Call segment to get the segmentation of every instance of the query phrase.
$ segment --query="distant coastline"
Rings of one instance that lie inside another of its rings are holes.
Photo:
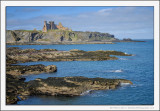
[[[129,38],[121,40],[118,39],[114,37],[114,35],[108,33],[92,32],[73,31],[69,30],[49,30],[48,32],[44,32],[35,30],[7,30],[6,33],[6,41],[7,45],[41,45],[58,44],[113,44],[116,42],[145,42],[143,41],[137,40],[133,40]]]

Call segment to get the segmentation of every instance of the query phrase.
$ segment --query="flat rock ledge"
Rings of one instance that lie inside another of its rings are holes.
[[[11,48],[7,48],[7,54],[6,59],[7,57],[7,62],[8,66],[10,64],[17,63],[17,61],[21,62],[25,62],[42,61],[94,61],[111,60],[115,60],[119,58],[110,55],[125,56],[132,56],[131,54],[127,54],[123,52],[117,51],[112,51],[110,50],[106,51],[102,50],[92,51],[86,51],[75,49],[68,51],[58,51],[55,49],[43,49],[39,50],[31,49],[25,49],[23,50],[18,48],[12,47]]]
[[[48,73],[56,72],[57,71],[57,67],[54,65],[49,65],[47,66],[40,64],[36,65],[28,65],[30,66],[26,65],[7,65],[6,68],[6,72],[7,74],[16,75],[32,74],[36,74],[45,73],[43,72]]]
[[[46,79],[39,79],[39,78],[35,80],[28,82],[28,87],[31,95],[41,95],[64,96],[79,96],[83,94],[85,92],[91,90],[100,90],[111,89],[115,89],[123,83],[127,83],[132,84],[132,82],[128,80],[122,79],[114,79],[96,78],[91,78],[83,77],[79,76],[81,77],[50,77]]]
[[[15,76],[7,74],[7,99],[6,97],[7,104],[13,104],[20,100],[23,100],[27,98],[27,96],[36,95],[56,96],[68,96],[70,97],[75,96],[79,96],[84,94],[85,92],[93,90],[102,90],[115,89],[121,86],[122,83],[132,84],[132,82],[128,80],[122,79],[114,79],[96,78],[78,77],[50,77],[46,79],[42,79],[38,78],[38,79],[27,82],[24,82],[25,79],[23,78],[19,78]]]

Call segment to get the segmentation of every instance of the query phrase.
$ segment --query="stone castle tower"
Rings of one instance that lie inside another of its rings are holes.
[[[53,30],[56,29],[55,25],[53,21],[49,21],[49,25],[46,20],[45,22],[44,20],[44,23],[43,30],[41,31],[46,32],[49,30]]]
[[[47,32],[49,30],[53,30],[57,29],[62,30],[69,30],[69,28],[65,27],[60,23],[59,24],[59,25],[54,24],[54,21],[49,21],[49,23],[46,22],[48,21],[44,21],[44,25],[42,30],[43,32]]]

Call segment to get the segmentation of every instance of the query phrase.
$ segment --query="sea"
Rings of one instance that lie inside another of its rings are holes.
[[[51,73],[34,74],[30,75],[24,75],[27,81],[35,80],[37,78],[59,77],[76,76],[82,76],[90,78],[94,78],[98,77],[103,78],[110,78],[115,79],[119,78],[123,79],[127,79],[133,82],[133,85],[123,84],[120,88],[112,90],[108,90],[88,91],[84,93],[80,96],[73,97],[69,97],[39,96],[29,96],[27,100],[18,101],[17,105],[154,105],[154,40],[152,39],[141,40],[147,42],[118,42],[114,44],[89,44],[67,45],[7,45],[7,47],[18,47],[22,49],[26,49],[30,48],[39,50],[40,49],[55,49],[59,50],[66,51],[73,49],[77,49],[86,51],[107,50],[111,50],[120,51],[124,52],[128,54],[133,54],[133,56],[117,56],[118,60],[94,61],[67,61],[53,62],[45,61],[33,62],[19,63],[19,65],[33,65],[37,64],[50,65],[56,65],[58,69],[57,72]]]

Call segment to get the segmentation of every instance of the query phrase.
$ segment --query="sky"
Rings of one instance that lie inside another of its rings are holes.
[[[63,25],[63,26],[71,28],[74,31],[88,31],[108,33],[115,35],[116,38],[121,39],[125,38],[140,39],[153,39],[154,9],[153,7],[144,7],[140,6],[134,7],[128,7],[118,6],[112,7],[108,6],[104,7],[97,7],[99,6],[93,7],[80,7],[74,6],[70,7],[62,6],[64,7],[57,6],[59,7],[35,7],[25,6],[21,7],[11,6],[7,6],[6,8],[6,12],[7,30],[17,30],[21,29],[26,30],[32,30],[35,28],[38,30],[42,30],[44,22],[45,21],[54,21],[57,25],[60,21]]]

